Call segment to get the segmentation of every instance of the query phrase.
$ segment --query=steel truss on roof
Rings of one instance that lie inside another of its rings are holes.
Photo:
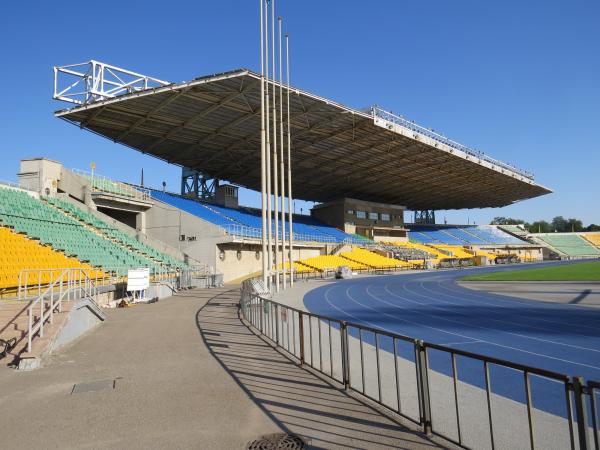
[[[93,60],[83,63],[54,67],[54,91],[53,98],[75,104],[82,105],[129,93],[142,91],[151,88],[170,84],[168,82],[96,61]]]
[[[454,209],[502,206],[552,192],[547,188],[535,183],[531,174],[496,160],[426,129],[377,108],[365,112],[349,108],[327,99],[290,87],[290,118],[292,142],[293,190],[295,198],[322,202],[347,197],[370,201],[403,205],[412,210]],[[73,108],[55,112],[56,116],[117,142],[172,163],[200,171],[213,178],[223,179],[254,190],[260,190],[260,76],[244,68],[176,84],[166,83],[118,95],[110,90],[111,98],[106,93],[89,95],[90,100]],[[280,84],[268,80],[271,90]]]

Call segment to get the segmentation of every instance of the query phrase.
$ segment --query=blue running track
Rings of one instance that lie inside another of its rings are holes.
[[[304,304],[310,312],[375,328],[470,352],[502,359],[569,375],[581,375],[587,380],[600,380],[600,309],[567,304],[533,301],[467,289],[457,285],[457,280],[476,271],[497,271],[515,269],[515,266],[430,272],[396,275],[367,277],[345,280],[314,289],[305,295]],[[510,370],[498,367],[491,375],[493,392],[518,401],[525,401],[522,389],[515,388],[522,382],[522,377]],[[564,394],[538,380],[532,387],[535,407],[564,417]],[[466,360],[459,362],[458,375],[461,380],[483,388],[480,362]],[[436,355],[434,350],[430,354],[430,368],[445,374],[451,374],[447,354]]]

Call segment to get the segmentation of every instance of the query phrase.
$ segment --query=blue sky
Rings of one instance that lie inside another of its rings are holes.
[[[361,1],[355,0],[278,0],[278,9],[291,36],[293,85],[359,109],[376,103],[434,129],[458,141],[535,173],[537,181],[555,190],[553,194],[500,209],[438,212],[438,221],[485,223],[498,214],[533,220],[561,215],[581,218],[586,223],[600,223],[600,151],[597,134],[600,126],[600,4],[597,0],[537,1],[426,0],[409,2],[398,0]],[[243,67],[258,70],[258,0],[171,1],[165,6],[152,6],[150,2],[104,0],[100,9],[75,1],[5,2],[0,19],[0,52],[2,59],[0,102],[1,156],[0,179],[15,180],[20,158],[41,155],[63,162],[67,167],[88,168],[91,160],[96,161],[98,173],[136,183],[143,166],[147,183],[159,186],[164,179],[169,189],[178,190],[180,169],[125,148],[54,118],[52,113],[65,105],[52,99],[52,66],[95,59],[170,81],[183,81],[202,75]],[[257,196],[245,193],[241,200],[252,204]]]

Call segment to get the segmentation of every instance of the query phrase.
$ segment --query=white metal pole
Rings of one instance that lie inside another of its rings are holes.
[[[276,26],[275,21],[275,0],[271,0],[271,34],[272,68],[273,90],[272,116],[273,118],[273,187],[274,213],[274,228],[275,238],[274,242],[275,262],[275,289],[277,293],[280,287],[279,272],[279,205],[278,182],[278,162],[277,139],[277,111],[276,102],[277,93],[275,85],[276,77],[276,51],[275,30]]]
[[[282,40],[282,18],[279,16],[278,21],[279,62],[279,107],[280,111],[279,115],[280,123],[280,171],[281,219],[281,233],[282,237],[281,250],[282,272],[282,282],[284,291],[287,287],[286,272],[286,245],[285,190],[285,171],[284,148],[284,139],[283,110],[283,75]]]
[[[292,185],[291,150],[291,132],[290,109],[290,78],[289,55],[289,36],[286,32],[285,38],[286,42],[286,74],[287,96],[287,170],[288,198],[289,240],[289,252],[290,274],[290,286],[293,286],[294,282],[294,273],[293,240],[293,208]]]
[[[267,215],[266,174],[266,147],[265,114],[265,78],[264,61],[265,57],[264,52],[264,11],[263,6],[264,0],[259,0],[260,6],[260,43],[261,83],[261,202],[262,224],[261,236],[262,256],[262,277],[263,285],[267,286],[268,267],[267,260],[267,244],[266,237]]]
[[[267,201],[267,234],[268,248],[267,252],[268,276],[268,288],[270,292],[272,288],[272,283],[271,270],[273,261],[272,252],[272,218],[271,195],[271,163],[270,126],[270,109],[269,82],[268,78],[269,70],[269,58],[268,7],[268,3],[265,2],[265,17],[267,20],[265,30],[265,72],[267,77],[266,88],[265,112],[266,116],[266,165]]]

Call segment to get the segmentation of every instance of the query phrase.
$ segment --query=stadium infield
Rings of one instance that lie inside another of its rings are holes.
[[[422,340],[435,344],[571,376],[582,376],[588,380],[600,380],[600,311],[575,304],[542,302],[471,290],[456,283],[467,273],[504,272],[515,267],[494,267],[362,277],[330,283],[316,282],[312,290],[303,285],[299,287],[304,308],[313,313]],[[531,397],[539,428],[564,443],[569,432],[566,423],[567,407],[562,384],[544,377],[531,377]],[[502,403],[513,402],[505,410],[508,414],[526,420],[523,373],[493,364],[489,368],[491,395]],[[438,380],[433,388],[442,393],[437,399],[449,405],[441,411],[449,411],[444,419],[438,418],[438,423],[452,421],[452,390],[444,389],[453,373],[449,354],[433,350],[428,352],[430,376]],[[457,378],[460,385],[474,390],[470,398],[477,398],[486,386],[483,367],[480,361],[457,357]],[[414,366],[414,355],[410,347],[397,349],[401,365]],[[365,349],[374,346],[373,334],[363,333]],[[542,263],[527,267],[558,267],[572,263]],[[391,354],[393,346],[379,342],[384,354]],[[350,337],[358,341],[358,331],[349,329]],[[495,400],[494,410],[500,411],[499,402]],[[508,430],[513,426],[503,419]],[[410,378],[410,368],[405,375]],[[281,302],[282,295],[275,298]]]
[[[561,265],[546,267],[541,267],[521,269],[471,275],[462,278],[463,281],[596,281],[600,282],[600,261],[593,261],[591,262],[582,262],[565,265]]]

